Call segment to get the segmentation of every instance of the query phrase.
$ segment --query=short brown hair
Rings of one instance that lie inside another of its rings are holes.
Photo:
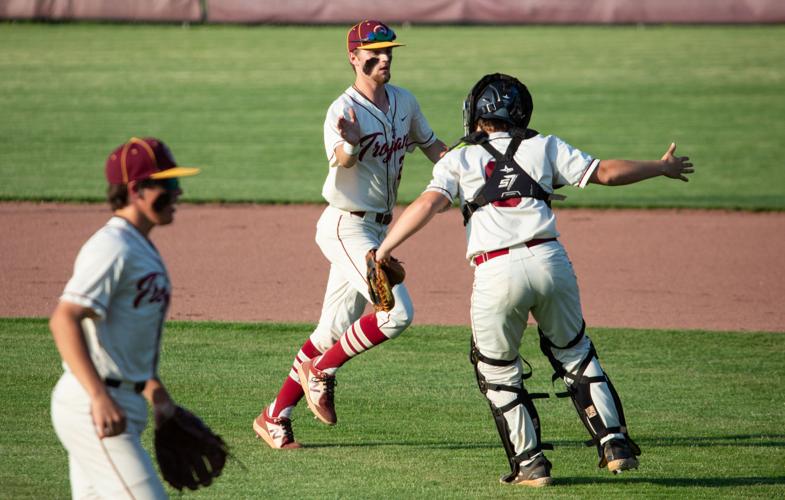
[[[479,118],[477,122],[482,131],[487,133],[494,132],[502,132],[510,130],[511,126],[508,122],[502,120],[494,119]]]
[[[126,184],[109,184],[107,191],[107,200],[113,212],[114,211],[123,208],[128,204],[128,190]]]
[[[107,201],[109,202],[110,206],[113,211],[123,208],[128,205],[128,188],[127,184],[109,184],[107,190]],[[156,185],[157,181],[153,179],[145,179],[136,183],[139,189],[147,188]]]

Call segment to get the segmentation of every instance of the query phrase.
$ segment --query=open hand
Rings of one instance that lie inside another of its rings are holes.
[[[359,144],[361,136],[360,135],[361,133],[354,109],[350,107],[348,111],[349,118],[339,117],[337,124],[338,131],[344,140],[353,146],[355,146]]]
[[[676,144],[674,141],[660,160],[663,162],[663,175],[672,178],[688,182],[688,178],[684,174],[690,174],[694,172],[693,164],[689,162],[689,157],[685,156],[680,157],[674,155],[676,148]]]

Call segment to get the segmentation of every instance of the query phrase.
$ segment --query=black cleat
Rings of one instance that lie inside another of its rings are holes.
[[[603,459],[600,464],[601,468],[604,462],[607,466],[608,470],[615,474],[632,469],[637,469],[639,464],[638,460],[633,450],[627,440],[623,439],[613,439],[603,444]]]
[[[553,481],[550,473],[552,465],[544,455],[540,454],[529,464],[525,466],[521,466],[517,475],[514,478],[504,477],[500,480],[510,484],[534,487],[542,487],[551,485]]]

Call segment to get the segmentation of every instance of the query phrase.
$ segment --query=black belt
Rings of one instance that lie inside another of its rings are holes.
[[[133,388],[134,392],[141,393],[144,389],[146,385],[146,381],[138,382],[123,381],[119,380],[110,378],[105,378],[104,382],[107,386],[115,388],[127,387],[128,388]]]
[[[379,224],[388,225],[391,223],[393,217],[393,213],[375,213],[374,221]],[[370,213],[363,211],[352,211],[350,214],[363,218]]]

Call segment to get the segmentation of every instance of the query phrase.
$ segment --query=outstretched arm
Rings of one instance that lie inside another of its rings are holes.
[[[448,150],[447,146],[440,140],[436,138],[436,141],[427,147],[421,149],[423,152],[429,159],[434,164],[440,160]]]
[[[684,175],[694,173],[693,164],[689,162],[689,157],[682,157],[674,156],[676,144],[672,143],[660,161],[619,160],[615,159],[601,161],[598,167],[591,175],[589,182],[597,184],[612,186],[630,184],[662,175],[670,178],[677,179],[687,182],[688,178]]]
[[[376,262],[382,262],[388,259],[393,250],[427,224],[434,215],[449,208],[451,200],[437,192],[428,191],[422,194],[411,204],[405,210],[383,241],[376,253]]]

